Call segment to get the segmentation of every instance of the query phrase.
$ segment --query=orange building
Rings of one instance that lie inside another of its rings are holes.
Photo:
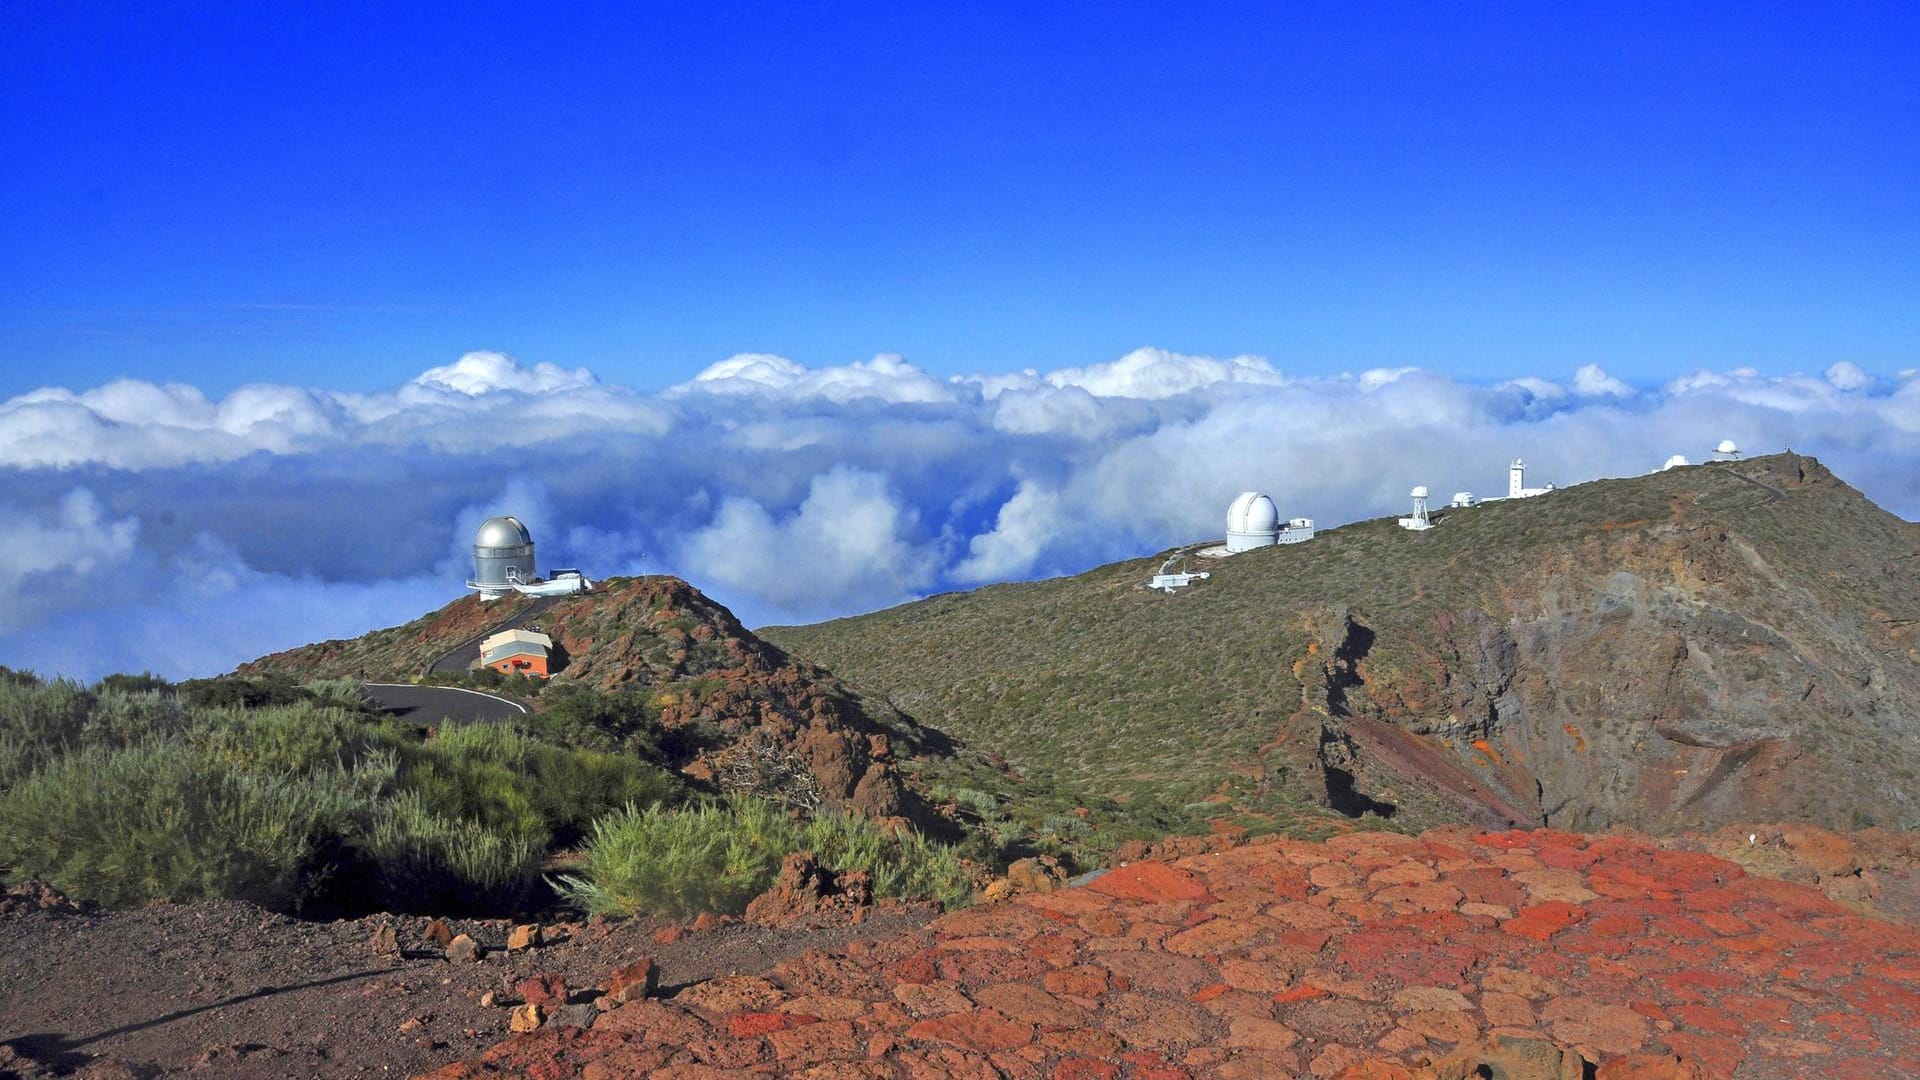
[[[515,629],[500,632],[483,640],[480,647],[483,665],[508,675],[519,674],[536,676],[543,679],[549,677],[549,657],[552,647],[552,639],[544,633]]]

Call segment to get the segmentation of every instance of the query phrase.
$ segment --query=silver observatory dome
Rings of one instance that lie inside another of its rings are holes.
[[[474,546],[475,577],[468,586],[479,591],[483,600],[495,599],[511,593],[511,579],[530,583],[536,576],[535,549],[531,535],[522,522],[511,516],[497,516],[486,520],[477,531]]]

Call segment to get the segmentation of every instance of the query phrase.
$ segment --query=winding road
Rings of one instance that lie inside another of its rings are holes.
[[[563,597],[542,596],[534,598],[523,607],[486,628],[429,663],[422,674],[450,673],[457,674],[467,670],[479,659],[479,645],[485,638],[504,630],[524,627],[527,622],[544,613]]]
[[[483,722],[509,719],[528,713],[526,707],[509,699],[464,688],[416,685],[400,683],[366,683],[369,694],[382,709],[410,722],[430,724]]]

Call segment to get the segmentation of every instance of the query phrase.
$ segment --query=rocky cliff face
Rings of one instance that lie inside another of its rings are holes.
[[[1054,729],[1091,743],[1144,731],[1179,749],[1187,774],[1255,775],[1354,814],[1371,811],[1416,825],[1459,819],[1594,828],[1622,824],[1669,832],[1755,819],[1798,819],[1839,827],[1920,825],[1920,528],[1879,509],[1811,458],[1779,455],[1575,486],[1545,496],[1440,512],[1435,529],[1415,535],[1378,520],[1329,531],[1308,545],[1257,550],[1211,565],[1212,577],[1171,598],[1142,589],[1152,560],[1113,565],[1072,579],[987,589],[830,624],[766,632],[931,722],[1023,766]],[[1065,710],[1034,690],[1054,686],[1102,688],[1101,699]],[[966,673],[933,661],[968,654]],[[1061,624],[1075,629],[1067,645],[1052,642]]]
[[[1915,764],[1920,752],[1920,672],[1913,649],[1915,527],[1874,509],[1815,462],[1780,456],[1711,470],[1712,486],[1669,492],[1665,515],[1577,530],[1489,583],[1498,604],[1443,607],[1382,637],[1350,611],[1326,650],[1351,662],[1327,664],[1330,699],[1321,725],[1375,750],[1361,768],[1381,791],[1410,783],[1412,801],[1478,802],[1487,813],[1574,828],[1595,828],[1618,822],[1664,830],[1763,817],[1858,825],[1915,821]],[[1443,751],[1472,784],[1395,756],[1387,724]]]
[[[872,710],[828,672],[807,661],[794,659],[746,630],[731,613],[676,577],[610,579],[590,594],[537,604],[523,599],[483,605],[476,597],[462,598],[412,623],[346,641],[332,641],[274,654],[241,666],[239,674],[281,673],[300,678],[352,677],[375,680],[407,680],[467,640],[510,618],[553,637],[558,671],[552,684],[577,683],[603,690],[640,692],[669,730],[699,725],[722,736],[685,771],[722,789],[773,781],[798,800],[848,807],[877,818],[907,817],[931,825],[932,818],[895,759],[937,753],[938,737],[885,710]]]

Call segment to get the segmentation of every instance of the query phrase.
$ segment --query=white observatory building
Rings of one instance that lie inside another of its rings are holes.
[[[1530,488],[1525,486],[1525,460],[1516,458],[1510,466],[1508,499],[1528,498],[1546,494],[1556,490],[1556,485],[1551,483],[1544,487]]]
[[[1714,452],[1714,460],[1723,461],[1738,460],[1742,454],[1733,440],[1725,439],[1716,446]]]
[[[1245,491],[1238,496],[1227,510],[1225,553],[1232,554],[1272,545],[1299,543],[1312,539],[1315,534],[1315,522],[1309,518],[1291,518],[1282,525],[1276,503],[1266,494],[1255,491]]]

